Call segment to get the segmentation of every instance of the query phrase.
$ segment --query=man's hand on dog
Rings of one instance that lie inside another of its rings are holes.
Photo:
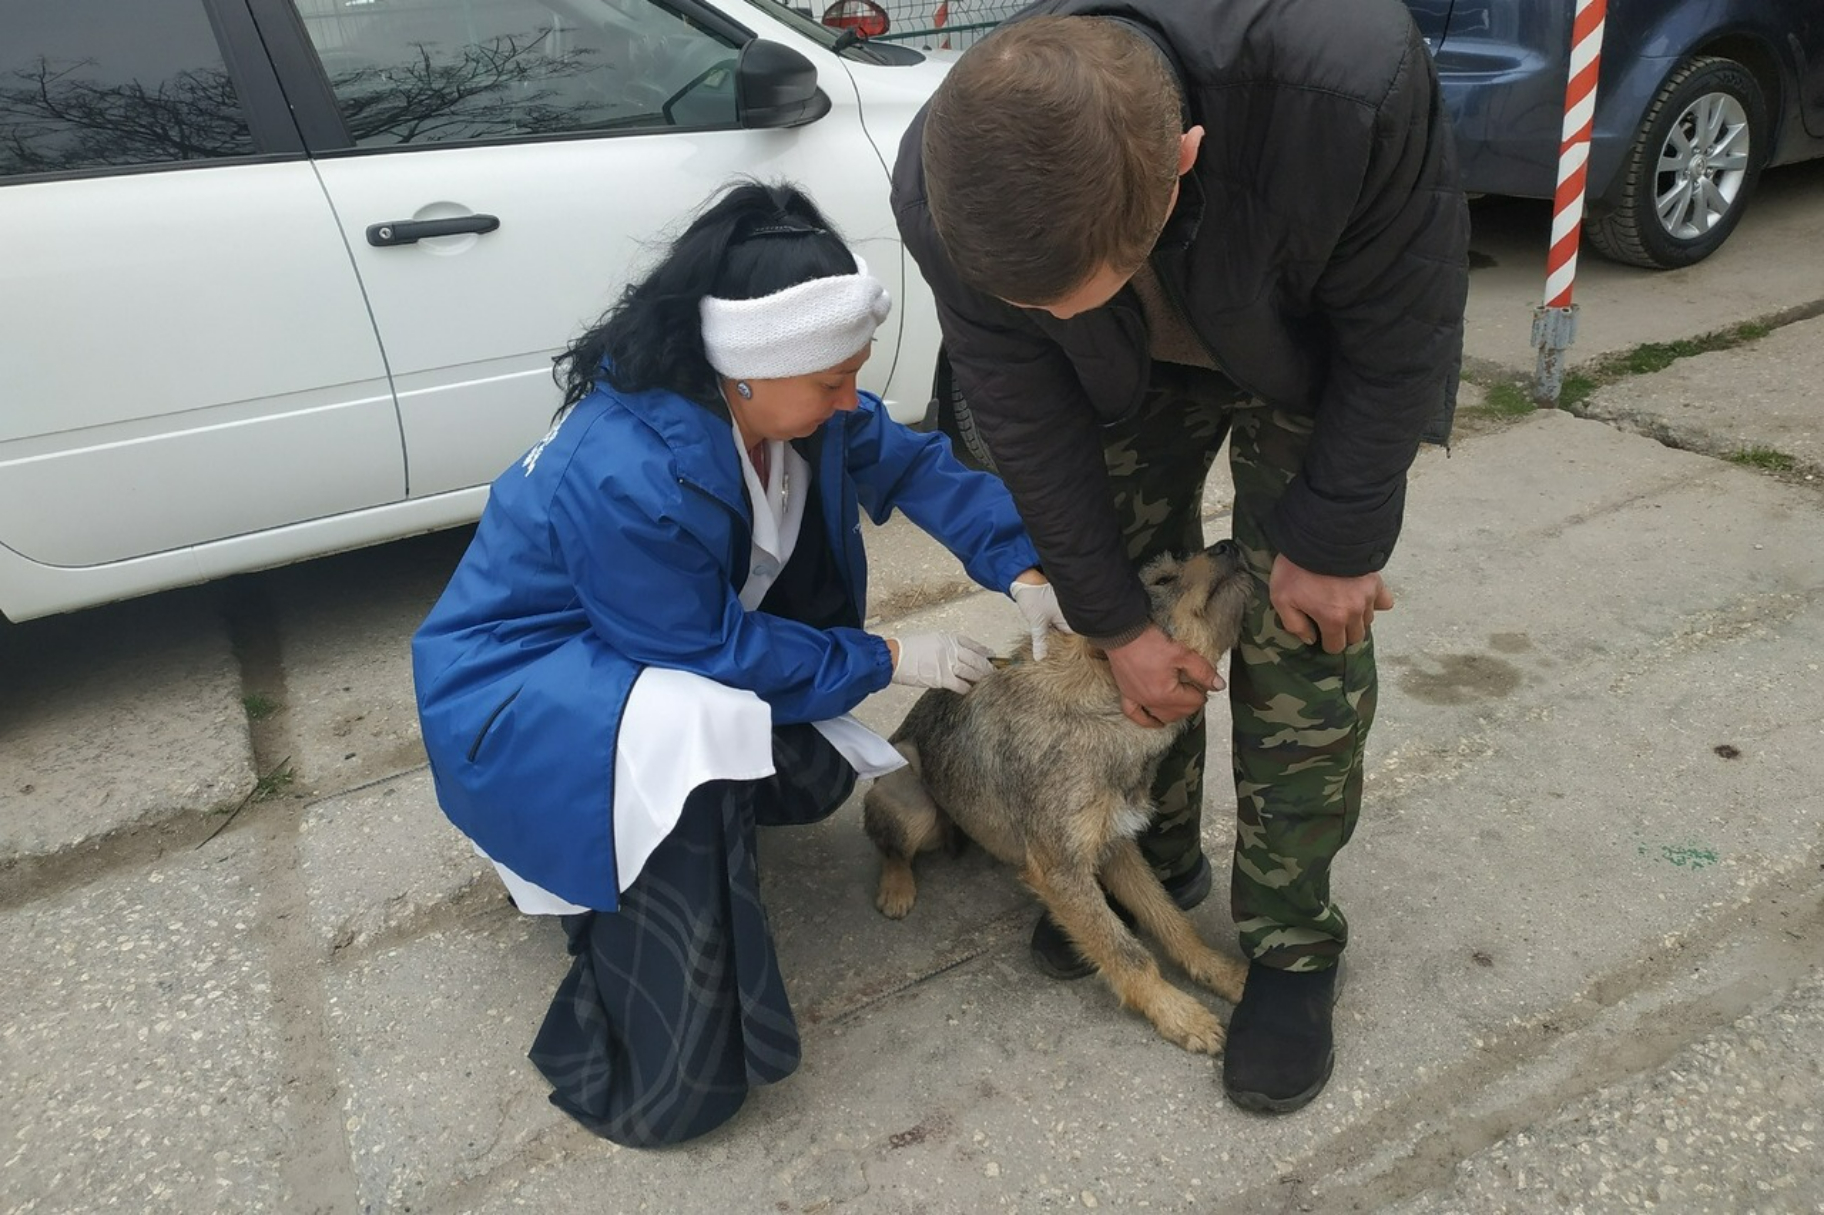
[[[1207,696],[1225,686],[1212,665],[1201,656],[1171,639],[1158,626],[1149,626],[1138,638],[1107,651],[1112,673],[1121,692],[1123,713],[1138,725],[1156,727],[1175,722],[1204,708]]]
[[[1284,629],[1308,645],[1321,643],[1325,652],[1334,654],[1365,639],[1376,612],[1392,609],[1394,600],[1378,573],[1346,577],[1321,575],[1308,571],[1281,555],[1276,557],[1270,574],[1269,599]]]

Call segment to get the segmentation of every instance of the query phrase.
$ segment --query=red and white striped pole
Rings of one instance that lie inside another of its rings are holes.
[[[1588,158],[1595,107],[1607,0],[1577,0],[1573,23],[1558,172],[1543,306],[1535,310],[1533,341],[1539,352],[1534,397],[1538,405],[1556,407],[1562,387],[1564,354],[1575,339],[1576,306],[1572,301],[1584,208]]]

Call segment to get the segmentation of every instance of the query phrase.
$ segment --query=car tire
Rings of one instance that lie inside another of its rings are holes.
[[[941,364],[938,380],[938,428],[951,439],[953,450],[967,466],[992,473],[997,471],[994,460],[980,431],[966,397],[956,383],[947,360]]]
[[[1587,223],[1584,232],[1598,252],[1613,260],[1646,268],[1671,269],[1694,264],[1713,253],[1730,235],[1748,204],[1768,152],[1770,125],[1765,97],[1755,77],[1741,63],[1722,57],[1697,57],[1686,62],[1673,72],[1655,97],[1623,165],[1621,179],[1608,213]]]

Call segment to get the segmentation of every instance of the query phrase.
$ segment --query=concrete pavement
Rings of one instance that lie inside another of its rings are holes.
[[[919,906],[898,924],[872,910],[873,863],[853,802],[824,825],[764,835],[764,885],[806,1048],[799,1074],[754,1096],[734,1123],[682,1151],[631,1153],[587,1136],[554,1111],[524,1052],[566,963],[555,924],[519,917],[434,806],[416,737],[404,643],[460,552],[461,535],[437,537],[0,632],[0,975],[0,1211],[907,1212],[1099,1208],[1169,1210],[1824,1212],[1824,522],[1815,385],[1824,381],[1824,320],[1802,320],[1754,343],[1603,388],[1580,419],[1557,413],[1473,426],[1452,452],[1426,451],[1414,471],[1406,534],[1387,576],[1400,603],[1376,623],[1383,684],[1363,823],[1335,875],[1355,930],[1332,1085],[1299,1115],[1262,1120],[1226,1106],[1213,1062],[1166,1045],[1094,981],[1056,985],[1027,964],[1030,897],[981,855],[923,863]],[[961,628],[994,643],[1018,633],[1005,599],[959,587],[948,559],[897,522],[871,538],[882,622]],[[1225,858],[1230,832],[1218,776],[1204,833],[1212,857]],[[913,695],[891,688],[860,713],[889,729]],[[1791,456],[1776,475],[1723,458],[1751,446]],[[1195,913],[1212,940],[1234,947],[1220,896]],[[1209,770],[1226,770],[1219,703]],[[1221,484],[1208,500],[1212,533],[1225,526]]]

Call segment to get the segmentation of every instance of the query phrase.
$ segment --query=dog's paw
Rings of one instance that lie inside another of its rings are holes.
[[[1162,1002],[1151,1017],[1156,1028],[1163,1037],[1189,1051],[1213,1055],[1221,1053],[1226,1035],[1224,1027],[1213,1012],[1194,999],[1182,993],[1176,993],[1176,997]]]
[[[876,905],[881,914],[896,920],[904,918],[912,908],[916,899],[916,887],[909,879],[897,879],[884,873],[877,892]]]
[[[916,881],[911,865],[905,858],[889,854],[883,856],[875,905],[881,913],[890,918],[903,919],[914,905],[916,897]]]
[[[883,889],[877,893],[876,906],[883,915],[896,920],[904,918],[912,908],[916,899],[911,892],[890,892]]]
[[[1208,956],[1186,971],[1192,979],[1230,1004],[1239,1004],[1248,974],[1246,964],[1232,958],[1211,951]]]

